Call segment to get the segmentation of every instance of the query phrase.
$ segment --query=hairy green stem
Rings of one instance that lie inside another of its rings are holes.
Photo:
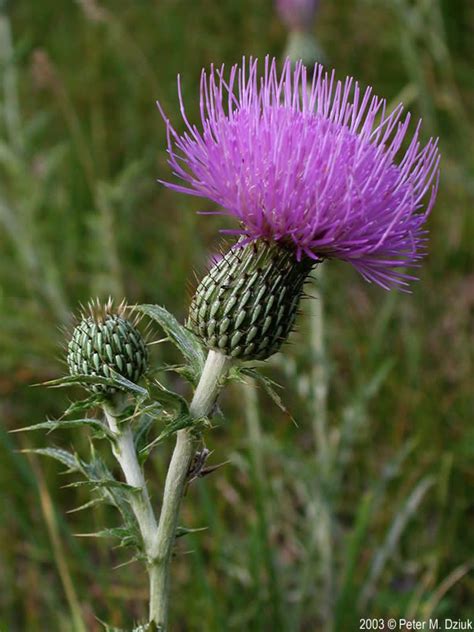
[[[151,503],[142,468],[139,463],[134,443],[133,434],[128,422],[122,424],[118,422],[119,413],[117,408],[112,405],[108,405],[103,408],[109,428],[115,437],[115,444],[113,448],[114,455],[121,466],[126,482],[137,490],[130,498],[130,503],[138,524],[143,541],[149,567],[152,562],[153,543],[157,528],[157,523]]]
[[[156,624],[161,632],[166,631],[168,616],[169,590],[170,578],[170,566],[181,501],[184,493],[187,475],[194,452],[194,443],[192,433],[189,429],[183,429],[178,432],[174,451],[170,463],[166,479],[161,513],[157,532],[152,551],[154,562],[150,569],[150,620]],[[221,379],[225,374],[230,360],[221,353],[210,350],[198,385],[190,406],[190,413],[196,419],[207,416],[211,413],[221,386]]]

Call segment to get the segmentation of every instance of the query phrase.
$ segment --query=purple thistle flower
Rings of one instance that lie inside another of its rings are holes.
[[[281,19],[290,30],[307,30],[313,21],[319,6],[319,0],[276,0],[276,8]]]
[[[367,279],[383,287],[406,286],[413,277],[399,268],[417,266],[425,251],[426,235],[424,224],[435,200],[439,175],[439,154],[436,140],[431,139],[423,148],[419,139],[420,121],[404,153],[400,148],[407,135],[410,118],[400,105],[388,114],[385,100],[373,95],[371,87],[363,91],[351,77],[342,82],[316,64],[310,85],[306,68],[300,61],[293,69],[288,59],[279,74],[276,61],[266,57],[263,74],[259,74],[257,60],[250,59],[232,67],[227,78],[223,67],[202,72],[200,101],[201,129],[189,122],[186,116],[178,77],[178,86],[181,111],[187,130],[178,135],[167,119],[169,163],[176,175],[189,186],[162,182],[173,190],[210,199],[222,208],[216,213],[232,215],[240,221],[240,228],[224,232],[243,236],[240,246],[258,240],[265,240],[293,248],[298,262],[306,257],[316,261],[333,258],[349,262]]]

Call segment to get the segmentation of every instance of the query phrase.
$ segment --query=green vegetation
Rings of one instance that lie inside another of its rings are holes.
[[[188,529],[207,528],[179,539],[173,574],[172,629],[185,632],[358,630],[358,617],[474,617],[472,502],[474,443],[473,409],[474,217],[474,125],[468,114],[474,104],[472,32],[474,13],[471,3],[434,0],[324,0],[314,32],[339,77],[351,74],[396,104],[401,100],[424,121],[424,135],[439,135],[443,158],[440,192],[430,223],[430,252],[411,295],[388,294],[369,286],[347,265],[332,263],[313,275],[324,299],[326,354],[315,355],[309,342],[320,303],[308,300],[291,344],[263,370],[284,387],[278,394],[296,422],[260,388],[232,384],[220,403],[225,416],[208,439],[209,465],[230,461],[210,475],[189,485],[181,520]],[[182,321],[196,284],[192,271],[202,276],[211,253],[219,249],[221,220],[195,214],[210,204],[170,192],[155,182],[169,175],[165,151],[165,127],[154,103],[157,98],[178,127],[176,75],[181,72],[185,102],[196,116],[200,68],[213,62],[230,64],[245,55],[282,55],[286,35],[269,1],[209,1],[44,0],[40,2],[0,2],[0,420],[0,630],[9,632],[100,631],[103,622],[123,628],[146,613],[147,580],[139,567],[110,541],[77,538],[73,535],[116,526],[115,510],[99,505],[77,513],[65,513],[90,499],[84,488],[64,488],[69,481],[55,461],[19,451],[53,445],[68,449],[73,442],[87,457],[89,446],[86,430],[62,429],[50,434],[8,434],[12,430],[58,416],[67,405],[67,394],[30,386],[65,373],[62,328],[72,329],[71,311],[91,296],[165,305]],[[148,462],[147,475],[158,503],[172,443],[169,439]],[[329,381],[327,428],[315,411],[326,397],[314,386]],[[177,360],[171,344],[152,345],[153,357],[172,363]],[[169,386],[190,395],[176,375],[169,372]]]

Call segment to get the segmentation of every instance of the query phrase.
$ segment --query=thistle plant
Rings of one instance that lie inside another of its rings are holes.
[[[349,263],[366,279],[386,289],[397,287],[405,291],[414,276],[408,269],[418,266],[426,248],[425,222],[436,198],[439,158],[436,140],[421,146],[419,124],[411,138],[407,137],[410,118],[400,105],[389,113],[385,102],[349,79],[341,83],[316,64],[309,87],[306,67],[300,61],[292,68],[288,60],[280,72],[275,61],[266,58],[262,73],[256,60],[244,61],[226,73],[223,67],[202,73],[200,98],[201,126],[189,123],[179,91],[186,131],[179,135],[162,111],[167,125],[169,164],[183,183],[163,182],[171,189],[205,198],[218,204],[217,212],[236,218],[237,227],[223,230],[237,239],[199,284],[191,303],[187,325],[182,327],[162,306],[137,306],[134,311],[155,320],[184,356],[184,364],[174,368],[196,389],[189,405],[182,396],[165,388],[156,376],[158,369],[149,370],[145,343],[127,307],[95,304],[83,315],[69,342],[67,358],[71,376],[51,383],[55,386],[78,384],[91,390],[91,396],[67,409],[64,419],[40,424],[34,428],[88,425],[98,437],[107,438],[122,473],[117,479],[93,450],[90,463],[63,450],[41,449],[83,475],[99,499],[115,504],[124,520],[121,527],[104,531],[136,549],[136,557],[147,565],[150,589],[149,629],[168,630],[171,561],[176,538],[188,531],[178,524],[180,506],[187,484],[204,473],[205,451],[199,450],[219,393],[228,380],[251,374],[259,378],[257,370],[239,364],[243,361],[265,360],[280,349],[292,330],[307,277],[320,261],[338,259]],[[155,446],[175,434],[176,442],[167,473],[159,516],[142,468]],[[88,417],[70,420],[70,416],[98,406],[103,412],[102,420]],[[232,361],[240,363],[230,371]]]
[[[386,102],[347,78],[343,83],[316,64],[309,87],[306,67],[299,61],[293,69],[288,59],[279,74],[275,60],[266,59],[262,75],[255,59],[232,67],[227,76],[223,67],[202,73],[200,100],[201,128],[188,122],[179,84],[180,107],[187,130],[179,135],[159,106],[167,125],[169,162],[174,172],[185,184],[162,182],[175,191],[206,198],[218,204],[217,212],[237,218],[239,227],[222,231],[237,236],[237,241],[199,284],[191,304],[188,324],[208,350],[208,359],[222,371],[223,357],[250,360],[265,359],[277,351],[290,333],[305,280],[313,267],[323,260],[338,259],[350,263],[365,279],[387,289],[395,287],[405,290],[415,277],[404,269],[417,266],[426,249],[425,222],[436,199],[439,159],[436,139],[421,147],[419,123],[404,153],[400,151],[408,130],[410,114],[403,116],[402,104],[388,113]],[[190,456],[183,447],[186,430],[179,436],[168,476],[172,480],[188,467]],[[179,497],[167,506],[170,513],[179,512]]]

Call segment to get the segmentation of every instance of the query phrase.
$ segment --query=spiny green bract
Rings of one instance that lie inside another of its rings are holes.
[[[236,245],[214,266],[198,287],[190,307],[189,326],[201,339],[206,347],[235,358],[264,360],[276,352],[287,338],[292,328],[305,281],[315,262],[308,257],[298,262],[293,251],[279,244],[259,240],[242,247]]]
[[[113,378],[114,374],[118,374],[133,382],[138,382],[146,369],[148,358],[148,352],[144,341],[140,333],[132,322],[124,317],[125,308],[124,303],[114,310],[111,301],[103,306],[97,305],[89,305],[89,314],[83,314],[81,321],[74,330],[68,346],[67,361],[71,375],[86,375]],[[112,394],[117,389],[104,385],[93,385],[93,390]]]

